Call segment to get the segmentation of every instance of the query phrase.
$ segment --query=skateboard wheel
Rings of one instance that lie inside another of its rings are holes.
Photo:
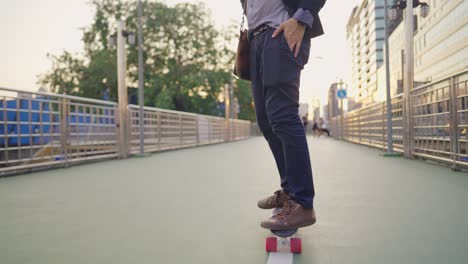
[[[300,254],[301,254],[302,250],[301,239],[299,238],[291,238],[290,244],[291,248],[291,253]]]
[[[268,237],[266,240],[266,251],[269,252],[277,252],[277,238],[275,237]]]

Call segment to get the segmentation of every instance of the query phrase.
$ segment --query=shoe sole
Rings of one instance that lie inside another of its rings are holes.
[[[273,210],[279,208],[281,208],[281,206],[277,207],[270,207],[272,208],[268,207],[270,208],[265,208],[259,207],[257,208],[264,210]]]
[[[310,226],[316,223],[316,219],[313,220],[308,222],[306,222],[301,224],[301,225],[285,228],[272,228],[266,227],[261,224],[261,228],[262,227],[266,229],[278,231],[287,231],[302,228]]]
[[[295,228],[302,228],[313,225],[316,223],[316,219],[313,220],[309,222],[303,223],[305,224],[300,225],[297,227]],[[295,229],[294,227],[293,229]]]
[[[279,205],[274,207],[270,207],[266,208],[267,207],[262,207],[257,204],[258,208],[265,210],[269,210],[279,208],[281,208],[284,204]]]

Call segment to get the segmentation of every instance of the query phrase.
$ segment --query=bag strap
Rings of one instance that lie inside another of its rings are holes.
[[[241,33],[244,29],[245,23],[245,18],[247,11],[247,1],[249,0],[245,0],[244,3],[243,7],[242,20],[240,27],[240,28]]]

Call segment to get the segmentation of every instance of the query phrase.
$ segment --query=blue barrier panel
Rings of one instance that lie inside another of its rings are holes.
[[[9,146],[16,146],[20,144],[23,146],[34,144],[46,144],[50,141],[50,137],[44,137],[41,143],[40,136],[33,136],[30,134],[41,134],[41,130],[43,134],[49,133],[51,128],[50,122],[51,122],[49,113],[42,113],[42,128],[41,128],[40,121],[41,114],[36,112],[40,110],[40,104],[42,104],[42,112],[49,112],[49,105],[45,103],[36,101],[31,101],[31,110],[29,106],[29,100],[19,100],[19,112],[17,108],[17,100],[6,101],[6,109],[2,109],[0,113],[0,121],[2,124],[0,127],[0,134],[7,135],[17,135],[19,136],[9,138],[8,143]],[[0,139],[0,145],[5,145],[6,141],[5,136]],[[4,124],[4,112],[6,112],[7,122],[6,127]],[[24,123],[18,125],[18,118],[21,123]],[[30,114],[30,110],[36,111]],[[27,124],[31,120],[31,125]],[[0,105],[3,105],[3,101]]]
[[[4,135],[9,135],[13,134],[16,126],[16,120],[17,122],[16,115],[16,109],[17,107],[16,100],[9,100],[7,101],[6,102],[6,109],[3,109],[4,105],[4,101],[2,101],[2,111],[0,114],[0,120],[2,124],[0,129],[0,133]],[[2,137],[0,141],[0,145],[5,145],[6,141],[5,137]],[[6,118],[7,124],[5,127],[5,121],[4,123],[5,111],[6,113]],[[10,145],[10,140],[8,142]]]
[[[59,127],[51,125],[51,117],[56,116],[49,113],[52,111],[48,103],[34,100],[29,100],[22,99],[18,100],[10,100],[6,101],[6,109],[2,109],[0,113],[0,135],[9,135],[8,146],[26,146],[31,145],[46,144],[51,141],[51,136],[45,135],[41,139],[40,135],[52,133],[54,131],[59,132]],[[115,119],[108,117],[100,117],[93,121],[90,115],[83,116],[81,111],[76,111],[71,113],[67,123],[75,127],[74,132],[82,133],[84,135],[88,133],[89,129],[88,125],[92,123],[97,124],[115,124]],[[6,141],[6,137],[0,137],[0,145],[4,146]],[[112,111],[105,109],[103,115],[109,115]],[[3,121],[6,111],[7,125]],[[19,112],[17,108],[17,102],[19,102]],[[0,101],[0,106],[3,106],[3,101]],[[81,115],[73,115],[78,112]],[[41,124],[41,114],[42,116],[42,127]],[[38,112],[42,109],[42,114]],[[22,123],[18,125],[18,120]],[[18,135],[12,137],[12,135]]]

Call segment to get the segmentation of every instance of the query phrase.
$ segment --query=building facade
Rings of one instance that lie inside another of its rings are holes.
[[[312,98],[309,105],[309,113],[311,113],[311,120],[317,121],[319,120],[321,116],[321,112],[320,107],[321,109],[321,104],[319,98]]]
[[[427,0],[430,7],[429,15],[425,18],[420,15],[420,8],[415,9],[414,46],[414,75],[415,87],[447,77],[458,72],[462,71],[468,67],[468,1],[460,0]],[[393,96],[403,92],[403,77],[404,69],[403,65],[404,57],[404,23],[400,23],[389,37],[391,89]]]
[[[299,115],[301,118],[302,119],[303,117],[307,117],[308,119],[310,118],[309,115],[309,105],[306,103],[300,103],[299,106]]]
[[[391,92],[392,96],[403,93],[403,80],[404,68],[403,64],[404,50],[404,37],[405,39],[404,30],[404,23],[400,23],[397,27],[392,33],[389,37],[389,58],[390,78],[390,82]],[[385,67],[382,67],[382,71],[385,72]],[[386,85],[385,82],[381,85]]]
[[[321,114],[321,118],[323,118],[325,120],[330,120],[329,118],[328,109],[328,105],[323,105],[325,106],[322,106]]]
[[[422,17],[420,8],[415,8],[414,44],[414,73],[415,87],[444,78],[468,68],[468,0],[427,0],[430,10],[428,17]],[[355,102],[363,106],[383,100],[386,96],[385,81],[384,52],[384,39],[383,0],[363,0],[361,4],[353,10],[347,25],[348,41],[351,46],[352,58],[352,85]],[[398,10],[397,20],[389,22],[389,45],[390,83],[392,96],[403,93],[404,59],[404,44],[405,30],[403,21],[404,13]],[[388,0],[389,5],[393,4],[393,0]]]
[[[363,0],[361,4],[353,9],[347,25],[347,38],[351,49],[352,57],[352,81],[351,85],[356,103],[360,103],[364,106],[372,103],[376,101],[378,85],[377,84],[377,73],[378,69],[383,63],[384,31],[384,0]]]
[[[431,10],[428,17],[424,18],[420,15],[420,9],[417,10],[417,31],[414,38],[415,60],[415,81],[421,83],[431,82],[451,75],[461,71],[468,67],[468,1],[464,0],[428,0]]]

